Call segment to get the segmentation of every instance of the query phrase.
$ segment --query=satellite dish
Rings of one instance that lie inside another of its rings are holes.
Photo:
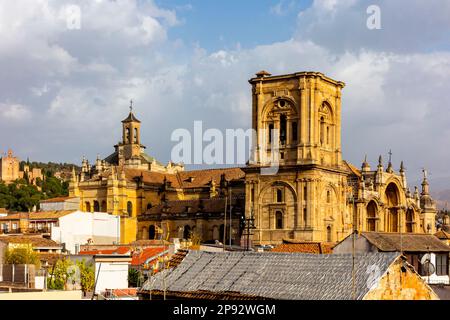
[[[420,261],[422,265],[423,265],[428,262],[429,264],[431,261],[431,254],[427,253],[428,254],[424,254]]]
[[[428,276],[429,276],[435,273],[436,270],[434,265],[431,262],[427,261],[423,264],[422,269],[423,267],[423,272]]]

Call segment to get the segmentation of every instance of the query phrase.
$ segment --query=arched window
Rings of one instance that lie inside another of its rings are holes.
[[[98,201],[94,201],[94,212],[99,212],[100,210],[100,206]]]
[[[280,144],[283,145],[286,143],[287,136],[287,124],[286,115],[280,115]]]
[[[91,205],[89,201],[86,201],[85,204],[85,211],[87,212],[91,212]]]
[[[281,189],[276,189],[276,202],[280,203],[283,202],[283,190]]]
[[[274,127],[274,125],[272,122],[270,125],[269,123],[268,130],[268,141],[270,145],[272,143],[272,139]]]
[[[327,242],[332,242],[332,230],[331,226],[327,226]]]
[[[107,202],[104,200],[103,199],[101,206],[101,212],[107,212]]]
[[[138,142],[138,129],[136,128],[134,128],[134,143],[137,144]]]
[[[320,143],[321,145],[324,144],[325,125],[325,121],[324,117],[321,117],[320,120]]]
[[[385,193],[386,197],[386,201],[388,210],[387,211],[388,217],[387,222],[387,226],[386,230],[390,232],[398,232],[398,208],[397,208],[399,201],[399,192],[397,187],[394,183],[390,183],[386,189]]]
[[[155,239],[156,231],[156,229],[154,225],[150,225],[149,228],[149,239],[151,240]]]
[[[191,235],[191,227],[189,225],[185,225],[183,234],[183,238],[187,240],[188,239],[190,239]]]
[[[131,201],[128,201],[127,204],[127,212],[129,216],[132,216],[133,210],[133,205]]]
[[[216,225],[214,225],[212,229],[212,240],[218,240],[220,239],[219,230],[218,226]]]
[[[329,145],[330,143],[330,129],[328,125],[326,128],[326,144]]]
[[[126,128],[126,143],[130,143],[131,142],[130,139],[130,129],[128,128]]]
[[[276,221],[276,229],[283,229],[283,215],[282,211],[276,211],[275,217]]]
[[[148,203],[147,206],[147,210],[150,210],[152,208],[152,204],[150,203]]]
[[[292,122],[292,140],[293,142],[297,142],[298,140],[298,127],[297,122]]]
[[[331,203],[331,194],[330,190],[327,190],[326,199],[326,200],[328,204]]]
[[[376,230],[376,222],[377,216],[376,211],[377,213],[377,207],[374,201],[372,201],[368,204],[367,209],[367,231],[371,232],[375,232]]]
[[[406,213],[406,231],[407,233],[411,233],[413,232],[414,218],[414,211],[412,209],[408,209]]]

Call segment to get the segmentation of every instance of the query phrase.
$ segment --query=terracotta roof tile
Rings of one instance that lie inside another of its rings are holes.
[[[443,230],[440,230],[434,234],[436,237],[442,240],[442,239],[446,240],[450,239],[450,233],[447,232]]]
[[[450,246],[445,244],[435,236],[431,234],[408,233],[408,234],[377,232],[362,232],[361,235],[366,238],[369,242],[381,251],[386,252],[402,251],[405,252],[450,252]]]
[[[33,248],[49,247],[54,248],[61,248],[61,245],[56,242],[52,240],[37,236],[12,235],[10,236],[1,236],[0,239],[1,242],[15,244],[31,244]]]
[[[76,198],[74,197],[56,197],[58,198],[53,198],[40,201],[42,203],[54,203],[63,202],[67,200],[74,199]]]
[[[164,247],[149,247],[142,250],[137,251],[133,253],[132,258],[131,265],[135,266],[139,266],[144,264],[153,262],[156,259],[163,253],[168,250]],[[150,261],[146,261],[150,259]]]
[[[317,242],[304,242],[302,243],[284,243],[278,246],[271,250],[271,252],[281,252],[302,253],[325,254],[332,254],[332,249],[330,245],[325,244]]]
[[[221,179],[222,174],[225,174],[225,179],[230,180],[237,180],[245,178],[245,173],[239,168],[222,168],[220,169],[212,169],[192,171],[188,171],[178,172],[179,177],[183,188],[194,188],[206,186],[210,184],[211,180],[214,180],[216,184],[219,184]]]
[[[76,210],[65,210],[63,211],[49,211],[31,212],[28,219],[32,220],[49,219],[57,219],[72,213],[76,212]]]

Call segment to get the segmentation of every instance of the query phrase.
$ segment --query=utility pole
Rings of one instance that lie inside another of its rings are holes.
[[[230,216],[230,220],[229,225],[230,223],[229,232],[229,247],[231,250],[232,244],[232,190],[230,186],[229,191],[229,198],[230,196],[229,204],[230,208],[229,210]]]
[[[353,300],[356,300],[356,289],[355,278],[356,276],[355,271],[356,273],[355,266],[355,257],[356,237],[356,231],[357,217],[355,208],[354,203],[355,203],[353,194],[352,196],[351,194],[352,208],[353,215],[352,232],[352,294]]]
[[[225,253],[226,245],[226,230],[227,212],[227,202],[228,198],[229,197],[225,196],[225,200],[224,217],[224,222],[223,239],[223,250]]]

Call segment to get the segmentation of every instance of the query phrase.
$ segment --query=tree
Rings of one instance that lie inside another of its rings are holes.
[[[51,271],[47,280],[47,288],[55,290],[65,290],[67,282],[74,274],[76,272],[72,268],[68,269],[74,264],[68,259],[64,258],[57,261],[53,267]]]
[[[144,282],[144,278],[141,272],[135,269],[131,268],[130,268],[128,272],[128,281],[129,287],[135,288],[140,286]]]
[[[40,268],[40,259],[39,254],[32,249],[31,245],[26,246],[13,248],[8,248],[5,253],[5,264],[31,264],[36,266],[36,269]]]
[[[80,281],[81,288],[85,296],[86,292],[92,291],[94,289],[95,281],[95,272],[94,267],[92,264],[88,264],[84,259],[81,261],[77,261],[77,264],[76,264],[79,269]]]

